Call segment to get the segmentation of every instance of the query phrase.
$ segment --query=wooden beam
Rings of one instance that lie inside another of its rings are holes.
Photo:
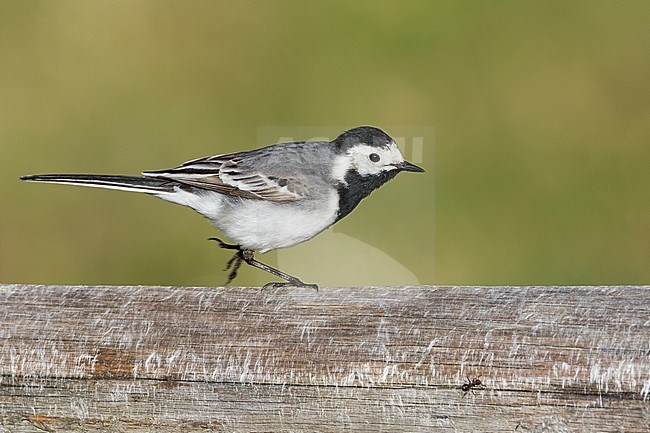
[[[382,287],[261,290],[257,288],[54,286],[0,285],[0,432],[86,432],[327,431],[372,432],[638,432],[650,429],[650,286],[592,287]],[[478,378],[485,385],[464,392],[462,388],[468,379]]]

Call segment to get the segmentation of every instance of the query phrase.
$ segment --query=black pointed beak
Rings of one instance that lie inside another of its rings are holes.
[[[404,161],[397,165],[396,164],[396,168],[401,171],[420,172],[425,172],[425,170],[424,169],[409,162],[405,161]]]

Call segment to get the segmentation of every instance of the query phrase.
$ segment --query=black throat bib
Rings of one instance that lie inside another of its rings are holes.
[[[340,220],[351,212],[359,203],[362,199],[370,195],[370,193],[395,177],[399,170],[392,170],[387,172],[383,172],[377,175],[362,176],[356,172],[350,170],[345,177],[346,184],[339,184],[338,188],[339,196],[339,210],[335,222]]]

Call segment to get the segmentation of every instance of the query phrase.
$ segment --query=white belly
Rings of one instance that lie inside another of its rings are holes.
[[[243,199],[227,197],[217,193],[208,193],[200,197],[184,191],[178,191],[173,194],[159,196],[160,198],[190,207],[205,216],[232,241],[244,248],[262,252],[266,252],[274,249],[289,247],[310,239],[330,226],[335,220],[338,207],[338,196],[334,191],[327,197],[317,202],[299,201],[287,203],[270,202],[265,200]]]

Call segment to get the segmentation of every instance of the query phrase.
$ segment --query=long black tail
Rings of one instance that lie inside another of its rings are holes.
[[[75,174],[45,174],[43,175],[33,175],[21,177],[21,180],[32,182],[38,182],[66,184],[94,187],[155,194],[173,193],[175,182],[161,179],[131,176],[109,175]]]

